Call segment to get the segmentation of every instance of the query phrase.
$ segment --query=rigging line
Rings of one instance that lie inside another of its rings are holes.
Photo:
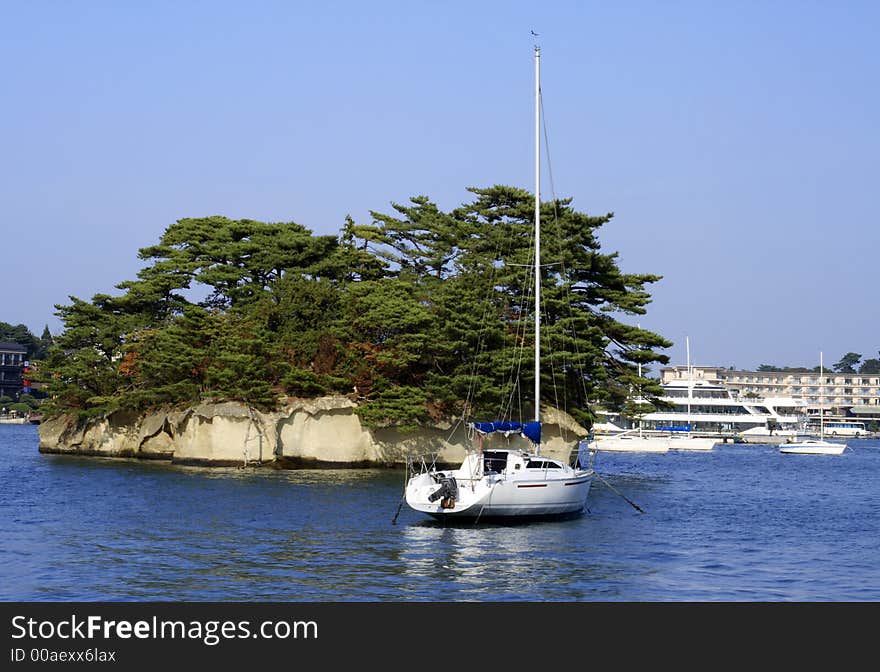
[[[502,419],[513,416],[514,399],[519,398],[517,406],[519,421],[523,420],[522,400],[520,387],[522,364],[525,354],[525,334],[527,325],[524,318],[525,312],[525,307],[529,301],[532,294],[532,281],[531,272],[524,270],[522,286],[527,290],[521,294],[513,336],[514,342],[514,356],[511,362],[510,377],[505,387],[509,386],[509,393],[506,401],[501,397],[501,404],[499,410]],[[533,239],[530,245],[529,257],[534,258]],[[512,236],[509,244],[508,257],[513,251]],[[528,270],[530,266],[523,264],[523,268]]]
[[[484,307],[476,350],[471,366],[471,371],[465,405],[465,412],[471,409],[472,401],[476,394],[477,368],[480,356],[483,352],[485,342],[484,337],[488,327],[488,318],[493,304],[490,300],[494,294],[495,280],[498,273],[498,269],[493,262],[486,294],[486,299],[483,303]],[[496,245],[493,258],[502,259],[506,257],[503,249],[505,241],[503,237]],[[508,246],[512,246],[511,241],[506,241]],[[464,412],[458,422],[462,421]]]
[[[549,141],[549,134],[547,128],[542,92],[539,92],[539,101],[541,108],[541,118],[551,192],[553,199],[553,217],[558,239],[562,241],[562,233],[558,215],[558,200],[555,190]],[[571,323],[572,340],[578,365],[572,368],[578,368],[582,359],[579,351],[576,326],[571,303],[571,285],[565,281],[567,274],[564,258],[559,262],[562,266],[562,276]],[[588,398],[588,394],[585,376],[577,376],[580,380],[585,403]]]
[[[524,359],[525,351],[522,335],[518,330],[513,335],[515,342],[514,355],[511,364],[511,369],[510,376],[504,387],[509,388],[506,397],[502,396],[499,411],[501,419],[512,418],[514,408],[516,408],[518,417],[522,422],[522,401],[520,388],[522,365]],[[515,399],[519,400],[519,404],[514,404]],[[517,330],[521,327],[517,324]]]
[[[510,400],[512,408],[514,396],[518,401],[517,408],[519,421],[523,423],[523,405],[521,380],[522,366],[526,353],[526,335],[528,324],[525,318],[527,305],[531,302],[534,291],[533,274],[527,269],[524,273],[524,280],[522,284],[526,291],[522,293],[518,314],[517,327],[515,333],[515,337],[518,344],[517,355],[515,362],[515,383],[512,387]],[[529,256],[534,259],[534,239],[531,240]]]
[[[481,318],[480,328],[478,334],[478,338],[471,367],[471,372],[468,389],[466,397],[466,412],[469,407],[475,394],[476,388],[476,380],[477,368],[480,356],[482,354],[485,341],[484,339],[486,331],[488,328],[488,318],[491,303],[490,299],[493,291],[495,271],[493,267],[486,298],[484,301],[484,309]]]
[[[476,346],[470,369],[469,381],[465,399],[464,407],[457,421],[448,435],[447,442],[451,442],[452,437],[459,426],[463,423],[466,416],[472,413],[472,402],[475,395],[476,385],[476,372],[481,352],[482,353],[484,341],[484,336],[487,329],[489,309],[490,311],[490,299],[494,285],[495,269],[493,266],[486,298],[483,302],[484,309],[481,317]]]
[[[541,119],[547,164],[553,207],[553,218],[557,236],[557,240],[562,241],[563,239],[558,213],[558,200],[555,190],[555,185],[553,177],[549,138],[543,101],[543,93],[539,90],[539,102],[541,110]],[[566,278],[567,273],[563,256],[560,261],[553,264],[562,266],[561,278],[562,284],[565,289],[566,301],[569,311],[569,316],[572,317],[571,299]],[[555,372],[555,368],[551,364],[551,373],[554,390],[554,402],[559,408],[559,399]],[[563,406],[566,412],[568,411],[568,394],[567,385],[563,385]],[[552,361],[552,341],[548,338],[548,346],[551,351],[551,363]],[[576,349],[577,345],[576,337],[573,340]],[[560,256],[562,251],[560,243]],[[547,317],[549,322],[549,313]],[[565,360],[565,354],[562,359]]]
[[[539,102],[541,110],[541,121],[543,132],[548,173],[552,197],[553,195],[554,220],[557,220],[557,200],[553,176],[549,142],[549,138],[546,121],[546,114],[544,110],[543,97],[542,91],[539,91]]]

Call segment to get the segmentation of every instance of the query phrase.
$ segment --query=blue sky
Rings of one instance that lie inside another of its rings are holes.
[[[687,335],[695,363],[751,368],[763,363],[815,366],[821,348],[829,365],[849,350],[875,357],[880,346],[876,300],[879,235],[876,202],[879,157],[880,4],[865,2],[297,2],[0,2],[0,154],[4,287],[0,320],[58,331],[53,305],[107,291],[139,270],[138,248],[154,243],[176,218],[214,215],[300,223],[319,233],[336,233],[347,214],[367,223],[370,210],[390,211],[390,204],[424,193],[448,210],[469,199],[466,187],[508,183],[532,190],[532,29],[540,34],[543,92],[556,194],[586,213],[616,213],[599,235],[605,250],[618,250],[623,270],[662,274],[647,316],[626,318],[673,340],[672,362],[684,363]]]

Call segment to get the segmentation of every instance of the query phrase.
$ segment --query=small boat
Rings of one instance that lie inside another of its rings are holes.
[[[669,437],[643,434],[641,429],[627,429],[614,434],[598,434],[594,435],[593,441],[590,445],[590,449],[616,453],[669,453]],[[638,434],[633,433],[638,430]]]
[[[707,451],[713,450],[718,441],[718,439],[701,437],[690,435],[684,435],[682,436],[670,436],[668,439],[670,450],[684,450]]]
[[[689,338],[686,338],[687,350],[686,377],[681,377],[676,366],[677,379],[661,383],[663,390],[661,399],[669,408],[648,413],[641,417],[647,429],[672,430],[676,426],[686,422],[686,431],[696,432],[701,436],[713,435],[717,443],[735,433],[751,443],[782,442],[778,437],[784,434],[796,433],[806,421],[806,401],[789,397],[750,398],[733,394],[731,390],[717,382],[695,378],[690,358]],[[681,444],[684,449],[695,444]],[[774,428],[775,434],[771,434],[770,428]]]
[[[579,513],[584,508],[594,472],[589,468],[572,467],[558,460],[542,456],[536,451],[508,449],[494,449],[469,452],[459,468],[452,470],[427,469],[409,479],[406,489],[406,501],[411,508],[438,518],[473,518],[477,519],[537,517],[548,517]]]
[[[598,437],[590,444],[591,449],[598,451],[638,453],[665,453],[669,451],[669,438],[662,436],[644,436],[628,434],[622,434],[614,436]]]
[[[779,449],[781,453],[814,454],[838,455],[843,453],[848,446],[844,443],[840,443],[825,441],[821,439],[809,439],[799,442],[782,445]]]
[[[693,425],[691,418],[692,414],[691,403],[693,396],[693,388],[694,384],[690,358],[690,354],[689,337],[686,337],[688,377],[687,418],[686,434],[680,435],[671,435],[668,441],[670,450],[691,450],[708,451],[712,450],[717,442],[715,439],[693,436],[691,432]]]
[[[575,514],[584,510],[594,472],[586,443],[580,441],[575,466],[541,455],[540,314],[535,313],[534,359],[535,371],[534,406],[534,422],[495,421],[466,423],[477,439],[470,447],[461,465],[453,470],[438,469],[434,462],[408,460],[408,478],[405,490],[405,500],[412,509],[440,519],[453,518],[498,518],[551,517]],[[535,190],[534,255],[535,305],[540,307],[540,184],[539,169],[540,89],[540,49],[535,46],[535,142],[536,186]],[[504,436],[518,435],[528,440],[527,449],[507,448],[483,449],[483,437],[500,432]]]
[[[754,427],[750,429],[740,432],[739,437],[750,443],[771,444],[787,444],[804,441],[813,437],[806,432],[799,429],[770,429],[767,427]]]
[[[819,439],[811,439],[785,444],[779,448],[781,453],[798,454],[813,454],[836,455],[842,454],[848,446],[844,443],[830,442],[824,440],[824,405],[824,372],[823,355],[820,351],[820,379],[822,382],[820,385],[820,434]]]
[[[9,413],[0,414],[0,424],[26,424],[28,421],[27,416],[21,414],[13,411]]]
[[[669,441],[667,437],[655,435],[644,435],[640,423],[637,435],[633,434],[634,430],[620,430],[615,433],[610,433],[603,431],[609,423],[596,423],[592,428],[595,438],[590,447],[595,451],[638,453],[665,453],[669,451]],[[641,363],[639,363],[637,371],[640,380],[642,376]],[[638,396],[634,401],[641,402],[643,397]]]

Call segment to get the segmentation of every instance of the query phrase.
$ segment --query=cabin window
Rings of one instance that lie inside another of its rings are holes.
[[[483,454],[483,467],[484,473],[501,473],[505,468],[507,464],[507,453],[485,452]]]
[[[538,469],[557,468],[561,468],[559,464],[552,462],[541,460],[529,460],[526,467],[530,469]]]

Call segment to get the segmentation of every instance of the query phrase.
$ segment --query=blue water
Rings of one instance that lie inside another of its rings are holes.
[[[710,452],[635,455],[600,453],[594,466],[609,482],[648,513],[642,515],[597,480],[591,489],[588,512],[574,520],[525,524],[446,527],[403,507],[396,525],[391,524],[403,491],[402,470],[281,471],[270,469],[205,469],[138,461],[40,455],[35,426],[0,426],[0,600],[75,601],[240,601],[428,601],[875,601],[880,599],[880,440],[854,440],[842,456],[782,455],[774,446],[723,445]]]

